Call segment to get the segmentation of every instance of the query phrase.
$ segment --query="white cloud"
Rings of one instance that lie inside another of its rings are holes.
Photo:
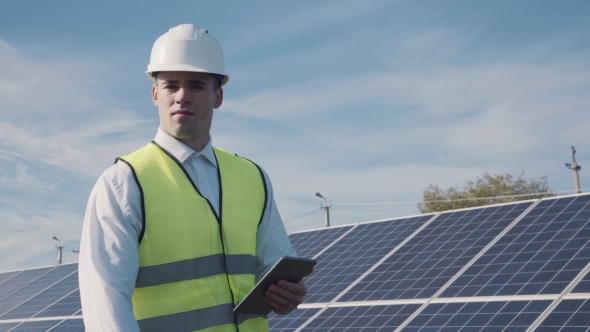
[[[55,245],[59,242],[52,240],[53,235],[59,238],[65,246],[63,259],[63,263],[77,261],[77,256],[71,251],[79,248],[79,241],[82,223],[82,215],[71,210],[71,206],[59,205],[49,209],[31,209],[28,205],[15,203],[22,208],[18,211],[5,209],[0,209],[0,219],[11,221],[0,223],[0,231],[2,235],[0,239],[0,250],[3,256],[0,262],[0,271],[30,267],[51,265],[55,261],[56,253]]]
[[[240,30],[235,33],[233,42],[228,44],[225,48],[230,52],[236,52],[244,48],[248,48],[263,42],[270,41],[282,40],[296,37],[330,25],[339,24],[357,17],[367,15],[391,3],[390,1],[382,0],[366,0],[361,2],[353,0],[336,1],[308,4],[302,8],[266,17],[256,24]]]
[[[78,259],[70,250],[78,248],[83,217],[82,213],[85,207],[80,196],[86,196],[98,175],[113,163],[114,157],[128,153],[148,142],[154,133],[157,121],[145,121],[131,110],[107,108],[92,82],[92,69],[82,60],[68,58],[63,60],[55,59],[38,60],[21,53],[0,39],[0,147],[0,251],[3,255],[0,261],[0,270],[47,265],[51,264],[55,251],[52,236],[56,236],[66,245],[65,262]]]

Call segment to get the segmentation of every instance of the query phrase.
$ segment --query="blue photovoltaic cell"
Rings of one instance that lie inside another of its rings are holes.
[[[52,285],[69,274],[77,270],[77,264],[69,264],[53,269],[30,283],[6,296],[0,300],[0,315],[2,315],[13,308],[32,297],[46,288]]]
[[[67,277],[61,280],[52,286],[26,301],[16,307],[0,317],[1,320],[27,318],[33,317],[37,313],[63,297],[72,291],[78,288],[78,277],[77,270]]]
[[[272,312],[268,316],[268,321],[271,332],[279,332],[277,331],[285,332],[294,331],[298,328],[316,313],[321,309],[317,308],[309,308],[307,309],[298,309],[294,311],[287,315],[277,315]]]
[[[25,322],[19,325],[9,332],[44,332],[61,322],[61,320],[49,320],[47,321],[33,321]]]
[[[590,195],[543,200],[533,209],[470,267],[448,288],[439,297],[461,297],[507,295],[552,294],[561,293],[590,261],[590,250],[589,246],[590,234]]]
[[[85,332],[83,320],[81,319],[68,319],[63,321],[62,322],[62,323],[52,329],[51,332]]]
[[[76,314],[81,308],[80,294],[78,289],[77,289],[57,302],[35,315],[34,317],[49,317],[70,316]]]
[[[48,268],[43,268],[27,270],[22,271],[17,277],[11,278],[0,284],[0,299],[1,299],[10,293],[43,274],[54,268],[53,266]]]
[[[516,331],[526,331],[531,325],[549,305],[553,301],[547,300],[542,301],[479,302],[461,303],[440,303],[430,304],[407,325],[402,331]]]
[[[427,221],[431,219],[434,215],[424,215],[424,216],[361,224],[317,258],[318,263],[313,273],[304,280],[308,290],[308,294],[305,299],[306,303],[315,303],[328,302],[332,300],[347,287],[349,286],[370,268],[398,245]]]
[[[393,331],[412,315],[415,310],[421,306],[418,304],[384,305],[364,306],[342,307],[330,307],[324,311],[307,325],[300,331],[313,331],[320,332],[325,331],[336,332],[340,331],[355,332],[360,332]]]
[[[2,283],[11,278],[20,272],[22,271],[14,271],[10,272],[2,273],[0,275],[0,290],[2,286],[1,285]]]
[[[586,299],[577,299],[575,300],[562,300],[556,307],[543,321],[535,331],[545,332],[554,331],[588,331],[590,328],[590,300]]]
[[[504,229],[526,210],[532,203],[524,203],[512,204],[442,213],[432,222],[339,299],[339,301],[389,300],[397,299],[430,298]]]
[[[309,232],[295,233],[289,236],[291,243],[297,252],[298,257],[311,258],[337,239],[354,226],[345,226],[347,227],[328,228]]]
[[[590,293],[590,273],[588,273],[575,287],[572,291],[572,293]]]
[[[14,327],[20,324],[21,323],[0,323],[0,332],[6,332],[8,331]]]

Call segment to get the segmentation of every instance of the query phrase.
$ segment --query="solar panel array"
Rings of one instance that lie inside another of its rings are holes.
[[[435,214],[356,224],[344,232],[340,230],[338,236],[321,251],[315,251],[313,256],[318,262],[314,274],[306,279],[309,293],[298,310],[287,316],[270,315],[268,319],[275,331],[576,331],[590,331],[590,194],[580,194],[450,211]],[[325,240],[338,230],[322,229],[291,234],[292,238],[313,238],[318,231]],[[309,239],[306,243],[293,242],[299,253],[317,245]]]
[[[84,331],[81,313],[81,306],[78,288],[78,281],[77,264],[68,264],[55,267],[49,267],[19,271],[0,273],[0,332],[9,331],[13,332],[20,331],[60,331],[65,332]]]
[[[314,257],[318,262],[314,273],[305,280],[309,293],[298,310],[286,316],[269,315],[270,331],[563,331],[590,331],[590,194],[567,196],[473,208],[294,233],[289,236],[300,257]],[[0,331],[83,331],[76,264],[0,273]]]

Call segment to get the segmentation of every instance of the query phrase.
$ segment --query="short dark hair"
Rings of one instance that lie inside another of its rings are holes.
[[[225,76],[223,75],[215,74],[211,74],[215,79],[216,84],[215,89],[220,88],[225,78]],[[156,81],[158,76],[160,72],[152,72],[151,75]]]

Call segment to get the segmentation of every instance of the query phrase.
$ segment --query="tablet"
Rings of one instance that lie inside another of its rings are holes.
[[[238,305],[234,309],[234,313],[247,314],[258,314],[265,315],[271,312],[272,308],[265,300],[265,292],[271,284],[275,284],[280,280],[285,280],[290,282],[297,283],[302,280],[304,276],[308,275],[316,264],[316,261],[311,259],[282,256],[275,264],[254,287]]]

